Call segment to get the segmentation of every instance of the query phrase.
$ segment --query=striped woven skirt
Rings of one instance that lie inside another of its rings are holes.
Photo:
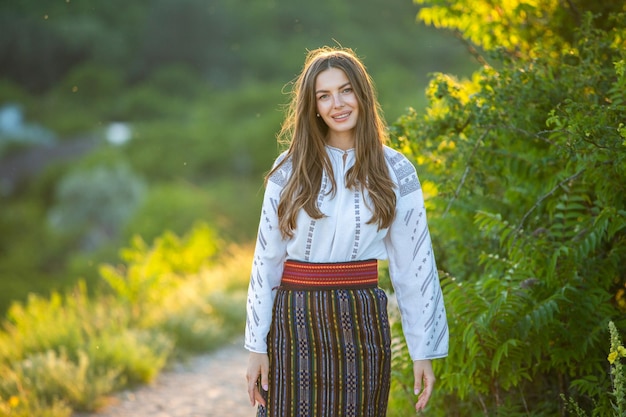
[[[287,261],[274,305],[272,325],[268,337],[268,354],[270,363],[269,390],[263,393],[266,397],[266,407],[258,406],[257,417],[385,417],[390,386],[390,331],[387,313],[387,297],[383,290],[377,288],[377,260],[343,263],[321,264]]]

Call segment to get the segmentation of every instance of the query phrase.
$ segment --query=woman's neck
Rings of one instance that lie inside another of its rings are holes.
[[[326,141],[328,145],[345,151],[346,150],[351,149],[355,147],[355,141],[354,136],[350,133],[351,134],[339,135],[330,135]]]

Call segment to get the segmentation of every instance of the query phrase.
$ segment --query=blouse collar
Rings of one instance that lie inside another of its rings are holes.
[[[326,144],[325,147],[330,150],[336,152],[343,154],[348,153],[354,152],[355,149],[354,148],[350,148],[346,150],[345,150]]]

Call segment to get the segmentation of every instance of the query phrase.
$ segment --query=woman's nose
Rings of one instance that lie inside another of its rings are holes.
[[[337,93],[334,100],[335,107],[342,107],[344,106],[344,102],[341,96],[341,94]]]

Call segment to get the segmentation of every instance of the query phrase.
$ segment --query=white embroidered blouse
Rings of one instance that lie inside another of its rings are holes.
[[[276,288],[280,285],[284,260],[290,259],[308,262],[342,262],[372,259],[389,260],[389,272],[401,314],[403,332],[406,339],[410,355],[413,360],[446,357],[448,350],[448,329],[445,309],[429,232],[421,187],[414,166],[400,153],[388,147],[384,149],[391,177],[396,184],[396,214],[393,224],[387,229],[377,230],[377,224],[366,224],[371,217],[370,206],[363,201],[369,197],[358,190],[345,188],[345,173],[355,162],[354,149],[346,151],[326,146],[337,185],[336,195],[328,194],[331,184],[325,172],[317,202],[325,217],[317,220],[312,218],[302,209],[298,216],[293,238],[282,239],[278,226],[277,208],[281,192],[293,168],[289,160],[270,177],[266,187],[248,291],[245,346],[249,351],[267,353],[267,335],[269,331]],[[277,163],[283,158],[284,154],[277,159]]]

